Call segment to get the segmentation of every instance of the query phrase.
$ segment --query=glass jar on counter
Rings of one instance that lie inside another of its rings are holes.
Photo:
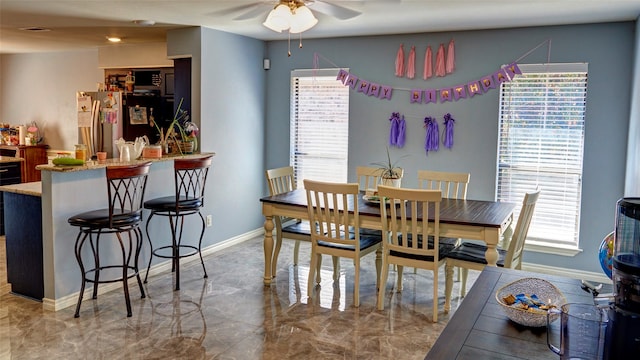
[[[87,149],[85,144],[76,144],[75,147],[75,158],[78,159],[86,161],[87,159]]]

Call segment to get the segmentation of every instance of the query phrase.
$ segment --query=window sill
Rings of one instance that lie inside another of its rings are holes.
[[[571,246],[563,246],[557,245],[553,246],[548,244],[540,244],[533,243],[531,244],[525,244],[524,250],[534,252],[551,254],[563,256],[574,256],[584,251],[579,248]]]

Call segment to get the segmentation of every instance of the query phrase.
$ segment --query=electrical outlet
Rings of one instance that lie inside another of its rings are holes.
[[[212,225],[212,215],[207,215],[206,218],[206,223],[207,227],[211,227]]]

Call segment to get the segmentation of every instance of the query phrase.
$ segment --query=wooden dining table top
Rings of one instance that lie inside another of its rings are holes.
[[[517,204],[512,203],[492,201],[443,198],[440,204],[440,222],[451,224],[491,227],[500,228],[504,223],[505,219],[509,217],[513,212]],[[303,208],[307,207],[306,191],[303,189],[297,189],[292,191],[272,196],[263,197],[259,200],[264,203],[268,203],[293,206],[297,206]],[[358,198],[358,208],[360,216],[369,216],[380,217],[380,208],[378,203],[363,200],[364,192],[360,192]],[[433,211],[429,211],[431,218],[433,215]],[[351,203],[350,208],[354,208]]]

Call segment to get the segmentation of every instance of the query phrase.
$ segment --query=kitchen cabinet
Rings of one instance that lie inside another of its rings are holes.
[[[42,301],[44,294],[43,256],[42,227],[42,213],[41,188],[40,183],[33,183],[4,186],[0,189],[3,193],[5,205],[6,233],[5,239],[6,247],[7,280],[11,285],[11,292],[37,300]]]
[[[13,158],[8,158],[0,156],[0,185],[7,185],[16,184],[21,182],[21,165],[24,160],[11,157]],[[2,194],[0,191],[0,236],[4,235],[4,199]]]
[[[21,176],[22,182],[35,182],[41,180],[41,174],[39,170],[36,170],[36,165],[47,164],[48,160],[46,151],[49,145],[0,145],[0,156],[7,156],[23,158],[25,161],[22,167]]]

